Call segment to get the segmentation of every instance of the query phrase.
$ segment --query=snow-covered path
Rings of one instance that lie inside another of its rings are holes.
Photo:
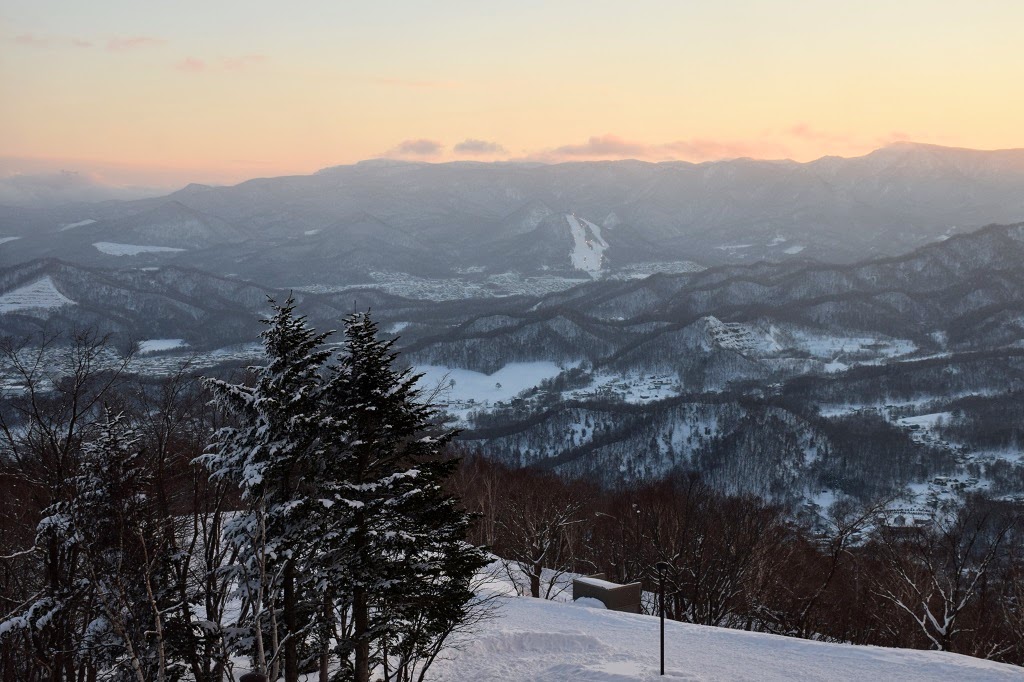
[[[667,622],[666,627],[666,677],[658,677],[658,619],[527,598],[503,599],[498,616],[481,626],[476,636],[431,669],[430,679],[441,681],[623,682],[629,680],[823,680],[910,681],[1024,680],[1022,668],[947,653],[829,644],[763,634]]]

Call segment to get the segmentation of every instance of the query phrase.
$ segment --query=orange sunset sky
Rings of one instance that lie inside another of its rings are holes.
[[[503,2],[298,0],[290,3],[255,0],[89,0],[0,0],[0,176],[73,170],[112,184],[168,187],[193,182],[229,183],[253,177],[312,172],[320,167],[378,157],[444,161],[459,159],[559,161],[618,158],[704,160],[742,156],[807,160],[828,154],[859,155],[897,139],[980,148],[1024,147],[1024,1],[905,1],[896,2],[766,1]]]

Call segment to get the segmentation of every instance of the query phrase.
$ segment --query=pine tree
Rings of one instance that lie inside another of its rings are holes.
[[[418,374],[395,368],[394,341],[377,340],[377,328],[366,312],[345,319],[345,353],[330,369],[323,400],[323,426],[333,445],[324,461],[322,508],[335,511],[338,532],[323,555],[326,574],[335,576],[329,582],[349,593],[340,596],[344,611],[352,614],[339,650],[356,682],[368,681],[371,669],[379,668],[388,680],[420,679],[449,636],[466,617],[472,599],[471,578],[485,562],[482,551],[464,542],[469,518],[440,487],[456,463],[442,457],[455,432],[438,429],[435,410],[422,400],[417,388]]]
[[[331,353],[322,346],[330,332],[318,334],[295,312],[295,302],[290,296],[282,306],[271,300],[273,315],[263,322],[268,326],[261,335],[269,365],[250,368],[256,379],[251,387],[208,378],[205,383],[213,391],[217,403],[237,420],[238,426],[219,430],[208,454],[200,458],[215,477],[224,477],[238,484],[249,507],[224,528],[227,536],[240,550],[240,584],[253,612],[252,654],[256,668],[276,679],[279,648],[283,650],[286,682],[296,682],[299,675],[299,647],[302,634],[301,612],[309,609],[298,593],[297,573],[315,533],[302,513],[318,460],[318,400],[321,388],[321,369]],[[277,625],[277,594],[281,597],[283,624]],[[270,634],[271,654],[265,652],[265,635]]]
[[[252,369],[256,377],[251,386],[208,380],[219,402],[238,421],[236,426],[219,431],[203,461],[215,476],[235,481],[249,505],[225,530],[240,551],[238,583],[251,612],[253,661],[258,669],[276,680],[278,653],[283,651],[286,681],[299,676],[300,643],[319,645],[321,680],[327,680],[332,650],[341,663],[340,676],[367,682],[372,670],[388,680],[418,680],[472,609],[471,579],[486,562],[481,550],[465,542],[469,517],[441,487],[456,463],[442,456],[455,433],[437,428],[435,410],[418,394],[416,374],[394,368],[393,342],[380,341],[368,313],[346,318],[344,350],[329,367],[324,334],[318,334],[296,315],[291,298],[283,305],[272,304],[274,312],[262,337],[270,364]]]

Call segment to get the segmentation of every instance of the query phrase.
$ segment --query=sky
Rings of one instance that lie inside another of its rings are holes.
[[[700,161],[737,157],[811,159],[826,155],[856,156],[898,140],[987,149],[1024,147],[1024,48],[1020,40],[1024,3],[1017,0],[843,2],[827,0],[489,1],[210,0],[0,0],[0,177],[70,171],[115,185],[174,187],[190,182],[231,183],[254,177],[309,173],[323,167],[382,157],[440,162],[459,159],[563,161],[623,158]]]

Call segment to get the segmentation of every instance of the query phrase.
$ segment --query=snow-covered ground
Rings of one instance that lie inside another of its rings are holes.
[[[798,254],[804,250],[805,250],[805,247],[801,245],[795,245],[784,249],[784,253],[790,255],[794,255]]]
[[[489,375],[471,370],[432,365],[415,367],[416,371],[424,375],[419,384],[428,394],[437,390],[435,402],[447,405],[446,411],[460,419],[465,419],[468,412],[498,402],[509,401],[524,391],[538,386],[543,380],[557,376],[564,368],[553,362],[539,361],[540,362],[511,363],[494,373]]]
[[[478,400],[503,401],[513,398],[524,390],[535,387],[542,381],[556,376],[564,369],[557,364],[546,360],[537,362],[511,363],[490,375],[470,370],[431,365],[417,367],[416,371],[424,375],[421,383],[428,391],[440,386],[443,399],[461,401],[472,399]]]
[[[701,272],[707,268],[692,261],[665,261],[663,262],[652,262],[626,265],[606,274],[606,279],[619,280],[643,279],[653,274],[676,274]]]
[[[139,353],[143,354],[171,350],[181,348],[188,345],[183,339],[178,338],[176,339],[150,339],[139,342]]]
[[[828,335],[806,330],[791,330],[795,347],[805,350],[815,358],[833,359],[838,355],[862,355],[866,361],[859,362],[856,364],[877,364],[887,359],[911,354],[917,350],[916,344],[909,340],[878,336],[846,336]]]
[[[563,291],[578,285],[585,280],[553,275],[526,276],[515,272],[507,272],[484,276],[477,272],[470,272],[474,268],[467,268],[465,273],[474,277],[454,277],[437,279],[423,278],[405,273],[371,272],[372,283],[337,285],[300,285],[288,287],[294,290],[319,294],[344,292],[364,288],[378,289],[393,294],[410,298],[437,301],[443,301],[473,298],[490,298],[517,295],[540,296],[550,293]]]
[[[20,239],[20,237],[14,236],[12,237],[0,237],[0,244],[2,244]]]
[[[103,253],[116,256],[132,256],[144,253],[161,253],[182,252],[186,249],[172,247],[156,246],[138,245],[108,242],[97,242],[92,245]]]
[[[516,682],[623,682],[635,680],[890,680],[913,681],[1024,680],[1024,669],[949,653],[830,644],[772,635],[670,622],[666,623],[666,677],[660,679],[658,668],[659,621],[656,617],[619,613],[567,603],[515,597],[501,600],[494,618],[487,622],[432,668],[430,678],[439,682],[487,681]]]
[[[574,215],[565,215],[574,241],[574,246],[570,256],[573,267],[578,270],[586,271],[594,277],[599,276],[602,270],[603,253],[608,247],[607,242],[603,239],[600,227],[588,221],[578,218]]]
[[[816,359],[828,361],[823,370],[830,372],[844,371],[853,365],[870,364],[879,364],[893,358],[907,356],[917,351],[917,346],[912,341],[879,335],[865,336],[844,336],[828,334],[816,330],[782,324],[724,322],[713,316],[705,316],[702,320],[705,326],[709,341],[723,348],[757,356],[784,356],[795,351],[802,356],[807,354]]]
[[[624,374],[620,375],[608,374],[596,374],[588,387],[564,392],[562,397],[566,400],[614,399],[633,404],[643,404],[666,399],[679,394],[678,380],[673,375]]]
[[[64,296],[56,287],[50,276],[45,276],[38,280],[0,295],[0,313],[6,313],[25,310],[38,309],[51,309],[76,303],[74,301]]]

